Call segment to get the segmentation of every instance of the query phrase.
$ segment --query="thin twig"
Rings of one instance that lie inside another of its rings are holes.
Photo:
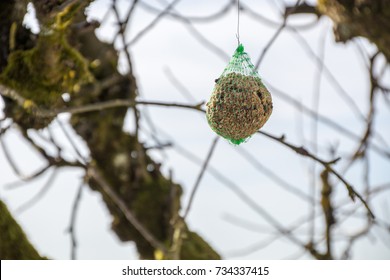
[[[49,110],[42,108],[40,108],[35,105],[31,105],[32,114],[38,117],[54,117],[61,113],[67,113],[76,114],[85,113],[120,107],[133,107],[136,105],[151,105],[155,106],[176,107],[182,108],[193,109],[200,111],[205,112],[201,107],[204,103],[204,102],[194,105],[174,103],[170,103],[149,101],[136,101],[124,99],[116,99],[82,106],[78,106],[67,108]],[[27,100],[20,95],[17,91],[13,89],[0,84],[0,91],[2,95],[7,97],[17,102],[19,106],[23,107],[23,105]]]
[[[270,19],[265,16],[254,11],[250,6],[246,6],[243,4],[241,4],[241,8],[243,12],[245,12],[251,17],[262,24],[268,26],[272,28],[279,28],[282,24],[282,23],[274,21],[275,20]],[[286,24],[286,27],[293,27],[299,30],[305,30],[310,29],[316,26],[318,22],[318,18],[313,21],[308,23],[297,25]],[[283,16],[284,20],[285,16]]]
[[[214,151],[219,138],[220,137],[216,136],[213,141],[206,158],[203,164],[200,172],[192,189],[188,203],[183,215],[183,220],[185,220],[191,208],[196,192],[197,191],[204,173],[208,166],[208,164]]]
[[[324,64],[324,73],[328,78],[331,83],[339,93],[344,100],[352,109],[360,119],[364,119],[364,117],[356,103],[348,94],[340,84],[329,69]],[[296,36],[293,38],[297,38],[300,44],[310,57],[312,57],[317,64],[323,63],[314,52],[309,45],[305,39],[301,36],[296,27],[287,25],[282,23],[277,31],[271,39],[268,44],[272,44],[280,33],[280,30],[285,29],[293,32]],[[246,8],[254,18],[260,20],[264,23],[264,17],[260,15],[255,13],[250,9]],[[265,56],[262,54],[257,62],[256,65],[257,69],[259,67],[261,60]],[[272,25],[272,24],[276,25],[272,21],[266,20],[267,23]],[[288,17],[284,17],[285,20]]]
[[[211,51],[219,57],[224,61],[228,60],[230,56],[224,51],[216,45],[213,41],[209,40],[199,31],[194,27],[192,23],[188,18],[182,16],[181,21],[181,22],[185,24],[186,27],[192,36],[197,40],[204,46],[209,50]],[[178,12],[177,15],[181,15]],[[162,1],[166,2],[165,0]]]
[[[295,5],[289,11],[285,13],[282,24],[280,26],[268,42],[266,46],[264,47],[262,52],[260,56],[255,65],[255,68],[258,69],[267,52],[272,45],[276,40],[284,29],[286,27],[287,21],[289,14],[293,13],[298,6],[300,4],[301,0],[297,0]]]
[[[21,171],[12,157],[6,144],[1,134],[0,137],[0,143],[3,150],[5,156],[9,164],[16,175],[23,180],[29,180],[27,179],[31,176],[26,176],[21,173]]]
[[[281,187],[287,191],[293,194],[307,202],[311,204],[313,203],[312,198],[305,193],[300,190],[299,188],[294,186],[285,180],[270,169],[269,169],[264,165],[259,162],[259,160],[257,160],[255,156],[254,156],[243,148],[239,149],[239,150],[234,147],[233,147],[235,151],[243,157],[250,163],[259,171],[275,182]]]
[[[175,12],[174,13],[174,9],[168,12],[168,15],[173,18],[177,20],[194,22],[199,23],[208,23],[216,20],[227,14],[233,6],[233,4],[237,1],[235,0],[229,0],[226,5],[221,8],[221,9],[214,13],[209,15],[196,16],[186,15],[184,16]],[[149,4],[145,1],[141,1],[140,3],[140,7],[144,8],[145,10],[150,11],[156,13],[160,13],[163,11],[162,10],[154,7]]]
[[[166,7],[158,16],[143,29],[137,34],[135,35],[131,41],[124,45],[125,49],[126,48],[133,45],[138,41],[160,21],[180,0],[175,0],[168,5]]]
[[[369,140],[371,136],[373,128],[373,124],[375,112],[375,101],[377,85],[377,81],[374,75],[374,67],[375,59],[379,53],[378,51],[374,56],[370,58],[369,72],[370,78],[370,85],[369,106],[369,110],[366,119],[366,127],[357,149],[353,154],[352,159],[358,158],[364,155],[369,145]]]
[[[136,4],[139,4],[138,0],[133,0],[133,2],[131,6],[128,11],[127,16],[126,14],[125,19],[123,23],[123,34],[125,34],[128,26],[128,24],[134,11],[136,6],[138,5]]]
[[[262,52],[260,56],[255,65],[255,68],[258,69],[266,54],[269,49],[279,36],[284,29],[286,25],[286,19],[288,18],[285,18],[282,25],[280,26],[268,42],[266,46],[264,47]]]
[[[300,44],[305,52],[315,61],[318,68],[322,67],[322,70],[324,74],[328,79],[332,86],[338,91],[339,95],[360,120],[365,120],[365,116],[363,114],[355,101],[341,85],[338,80],[324,62],[313,50],[310,45],[307,41],[299,32],[299,31],[292,27],[290,27],[286,30],[292,31],[295,36],[294,36]]]
[[[320,122],[341,133],[347,137],[353,140],[361,140],[360,136],[347,128],[342,126],[338,123],[327,117],[316,112],[303,104],[294,98],[294,97],[270,84],[269,82],[266,82],[267,86],[273,94],[277,94],[281,99],[290,104],[296,108],[298,108],[303,112],[309,116],[313,118],[317,118],[319,122]],[[390,151],[385,150],[381,147],[373,143],[370,146],[370,148],[378,153],[378,155],[385,156],[386,158],[390,158]]]
[[[337,162],[340,158],[335,159],[330,161],[325,161],[321,159],[307,151],[304,147],[298,147],[293,145],[289,143],[284,140],[284,136],[280,137],[277,137],[263,131],[258,131],[258,133],[263,135],[278,142],[291,149],[297,153],[303,156],[308,157],[316,161],[322,165],[331,173],[337,177],[346,187],[348,191],[350,197],[354,202],[356,196],[363,204],[372,218],[376,218],[375,217],[367,203],[359,193],[354,189],[352,185],[347,182],[340,174],[331,167],[331,165]]]
[[[75,229],[77,214],[81,200],[82,196],[82,193],[84,185],[84,180],[80,185],[77,192],[75,199],[73,203],[71,214],[70,225],[68,229],[71,239],[71,258],[72,260],[76,260],[77,256],[77,247],[78,245],[76,236]]]
[[[53,183],[55,179],[58,174],[58,169],[56,168],[54,168],[52,172],[47,181],[39,192],[29,200],[23,204],[16,208],[15,212],[19,214],[25,211],[30,208],[43,198],[53,184]]]
[[[9,164],[15,173],[19,178],[20,180],[25,181],[30,181],[33,179],[37,178],[41,175],[45,173],[51,166],[47,165],[41,169],[29,175],[24,175],[17,165],[10,153],[10,152],[1,134],[0,135],[0,143],[2,147],[5,156]]]
[[[37,179],[42,175],[46,173],[52,166],[49,164],[47,165],[36,172],[32,174],[28,175],[20,176],[20,173],[18,176],[21,181],[12,182],[7,184],[6,183],[6,188],[9,189],[13,189],[25,185],[25,183],[30,182],[35,179]]]
[[[88,161],[88,159],[83,156],[80,150],[73,139],[70,135],[62,122],[62,121],[57,118],[56,117],[56,121],[66,138],[72,147],[76,154],[76,156],[78,156],[81,161],[82,164],[86,164]]]

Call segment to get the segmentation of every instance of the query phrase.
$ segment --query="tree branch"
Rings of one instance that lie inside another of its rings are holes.
[[[356,196],[362,203],[365,207],[372,218],[376,218],[367,203],[359,193],[354,189],[352,185],[345,180],[338,172],[334,170],[331,166],[332,165],[341,159],[339,158],[330,161],[326,161],[321,159],[307,151],[304,147],[298,147],[293,145],[289,143],[284,140],[284,136],[280,137],[277,137],[263,131],[259,131],[258,133],[263,135],[280,143],[301,155],[312,159],[321,164],[327,170],[334,175],[344,184],[348,191],[350,198],[354,201]]]

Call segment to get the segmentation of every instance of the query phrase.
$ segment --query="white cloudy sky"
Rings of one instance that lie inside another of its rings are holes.
[[[189,91],[198,103],[209,98],[215,80],[222,72],[236,46],[236,9],[231,9],[226,15],[214,22],[193,24],[195,28],[206,38],[226,53],[226,57],[217,55],[192,36],[185,24],[166,17],[130,49],[136,76],[142,99],[172,102],[189,102],[166,76],[169,70]],[[309,205],[285,191],[272,180],[257,170],[240,155],[239,151],[243,150],[281,177],[306,193],[310,193],[310,169],[312,162],[300,157],[290,150],[260,135],[255,135],[249,142],[237,147],[220,140],[210,163],[213,167],[228,178],[283,225],[287,227],[309,213]],[[268,238],[269,234],[260,230],[267,222],[211,174],[205,173],[188,220],[192,229],[202,234],[225,258],[276,259],[294,256],[302,252],[283,238],[262,249],[244,255],[242,249],[254,247]],[[66,169],[59,173],[41,201],[27,211],[19,214],[15,210],[42,189],[50,174],[14,190],[7,189],[6,185],[17,180],[0,149],[0,194],[23,227],[33,243],[41,253],[55,259],[67,259],[70,255],[70,237],[66,234],[72,204],[82,173],[73,169]],[[315,61],[310,57],[292,32],[283,31],[260,64],[259,73],[267,85],[281,89],[307,106],[312,107],[318,72]],[[364,114],[368,109],[368,81],[363,59],[354,43],[335,44],[330,20],[322,17],[316,26],[299,32],[317,55],[325,43],[325,64]],[[77,222],[78,257],[84,259],[126,259],[137,258],[133,244],[122,244],[110,230],[110,218],[98,194],[85,188]],[[202,114],[187,110],[150,107],[148,113],[157,127],[167,135],[160,133],[162,142],[172,140],[201,158],[205,158],[214,136]],[[312,121],[274,94],[274,111],[264,130],[278,136],[284,134],[291,143],[311,147]],[[321,79],[319,112],[358,134],[363,133],[364,126],[329,81],[329,77],[325,75]],[[162,169],[166,175],[172,169],[174,179],[184,187],[183,205],[186,205],[189,193],[201,168],[184,157],[175,149],[167,149],[165,153],[153,152],[152,156],[163,164]],[[256,61],[276,29],[258,22],[242,12],[240,36],[248,54]],[[375,229],[370,236],[357,243],[353,253],[355,258],[390,258],[390,236]],[[37,169],[41,163],[15,131],[4,137],[22,170],[27,174]],[[319,123],[319,155],[330,160],[328,149],[331,145],[338,145],[339,155],[357,145],[333,130]],[[196,1],[182,0],[174,10],[185,16],[203,16],[213,14],[228,0]],[[373,186],[390,182],[390,162],[377,154],[370,153],[371,168],[370,179]],[[243,5],[248,6],[261,15],[280,23],[279,9],[283,7],[283,1],[266,1],[242,0]],[[390,143],[389,117],[390,111],[380,96],[377,103],[376,130]],[[157,16],[138,7],[128,33],[130,39]],[[379,217],[389,220],[389,193],[374,201],[372,206]],[[90,18],[101,19],[110,2],[105,0],[97,0],[89,10]],[[361,165],[357,165],[347,172],[346,176],[359,190],[362,186]],[[226,216],[235,216],[258,226],[259,230],[248,230],[228,222]],[[110,21],[97,32],[101,39],[110,40],[115,32]],[[357,219],[346,223],[339,231],[352,234],[360,225]],[[315,16],[295,16],[291,24],[302,25],[315,21]],[[342,184],[336,184],[336,201],[346,201],[347,194]],[[358,41],[368,53],[373,53],[374,47],[362,39]],[[57,126],[52,124],[59,142],[64,138]],[[161,9],[161,0],[143,1]],[[133,131],[133,123],[130,115],[125,130]],[[128,1],[118,1],[125,14]],[[150,141],[149,135],[144,132],[141,136],[144,141]],[[343,159],[337,166],[338,170],[343,169]],[[124,72],[127,66],[122,62],[121,67]],[[61,119],[65,120],[69,117],[62,114]],[[390,75],[387,70],[387,82]]]

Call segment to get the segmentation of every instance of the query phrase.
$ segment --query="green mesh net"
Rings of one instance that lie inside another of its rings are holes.
[[[213,131],[228,140],[233,144],[238,145],[246,141],[265,124],[272,112],[272,99],[269,92],[262,82],[254,66],[251,62],[248,54],[244,52],[244,47],[240,44],[233,55],[229,63],[221,75],[217,80],[210,99],[206,106],[206,116],[209,124]]]

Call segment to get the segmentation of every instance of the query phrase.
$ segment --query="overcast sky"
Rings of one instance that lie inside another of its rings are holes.
[[[222,72],[237,45],[236,35],[237,9],[232,9],[217,21],[192,24],[197,31],[225,53],[218,54],[201,44],[191,33],[184,23],[165,17],[148,33],[130,48],[141,99],[171,102],[191,102],[169,80],[172,74],[190,91],[194,103],[208,100],[214,85],[214,81]],[[236,147],[221,138],[211,161],[211,166],[228,178],[257,203],[286,227],[308,214],[309,205],[286,191],[243,158],[239,151],[247,152],[262,164],[304,192],[309,194],[312,186],[310,172],[312,161],[302,158],[292,151],[260,135],[255,135],[248,142]],[[251,250],[271,236],[263,227],[270,228],[268,222],[207,171],[202,181],[188,219],[191,229],[197,231],[225,258],[256,259],[277,259],[301,256],[301,250],[282,237],[261,250]],[[14,211],[41,190],[51,173],[37,180],[13,190],[6,189],[6,184],[17,181],[0,148],[0,196],[7,204],[40,253],[54,259],[68,259],[70,255],[70,238],[66,231],[69,224],[71,207],[83,172],[66,168],[58,174],[42,200],[27,211],[19,214]],[[269,50],[259,68],[259,73],[266,85],[282,90],[309,107],[313,108],[313,93],[316,87],[317,66],[294,34],[286,29]],[[323,16],[314,27],[298,31],[317,55],[325,43],[325,65],[358,106],[365,115],[368,108],[368,79],[363,60],[354,43],[334,44],[332,23]],[[82,259],[136,259],[137,255],[133,244],[120,242],[110,230],[111,219],[98,194],[85,187],[77,221],[78,257]],[[161,141],[173,141],[204,160],[215,134],[209,127],[203,114],[190,110],[149,107],[146,112],[160,131]],[[283,101],[277,94],[273,94],[274,111],[263,130],[278,136],[284,134],[290,142],[312,148],[312,120]],[[327,76],[322,75],[319,112],[361,135],[364,127],[350,106],[339,95]],[[151,153],[155,160],[162,163],[162,171],[166,174],[173,169],[173,179],[184,187],[183,206],[187,203],[188,196],[201,167],[188,160],[176,149],[170,148],[163,153],[155,151]],[[240,19],[240,38],[254,64],[277,28],[262,24],[243,12]],[[379,230],[373,230],[372,234],[357,243],[352,257],[367,259],[390,258],[390,236]],[[22,140],[15,130],[3,137],[22,170],[27,174],[37,170],[42,163]],[[329,160],[329,147],[336,146],[338,156],[357,145],[323,124],[318,125],[318,155]],[[202,16],[214,14],[228,1],[195,1],[183,0],[175,7],[175,11],[185,16]],[[373,186],[390,182],[390,162],[371,152],[370,157],[371,166],[370,181]],[[248,1],[240,1],[258,13],[280,24],[279,9],[283,7],[283,1]],[[375,119],[375,128],[390,145],[390,132],[389,128],[390,110],[379,96],[376,104],[378,114]],[[155,18],[155,14],[138,7],[130,26],[128,37],[132,38]],[[371,203],[378,217],[389,220],[390,212],[388,192]],[[346,177],[358,190],[362,190],[361,163],[347,171]],[[90,18],[102,19],[110,1],[98,0],[89,9]],[[341,233],[354,233],[361,225],[360,219],[352,219],[337,230]],[[110,21],[98,31],[99,38],[110,41],[115,31]],[[351,203],[343,185],[336,184],[335,201]],[[295,16],[289,23],[296,25],[306,25],[316,20],[315,16]],[[152,144],[146,119],[142,116],[143,131],[140,139]],[[253,229],[249,230],[227,221],[230,216],[252,224]],[[69,158],[73,157],[71,150],[57,126],[53,122],[52,127],[59,141],[69,148]],[[376,49],[362,38],[358,43],[370,54]],[[131,132],[135,128],[130,113],[125,129]],[[161,1],[145,1],[153,6],[162,8]],[[124,14],[127,9],[126,1],[119,1]],[[336,167],[342,171],[343,165],[342,159]],[[61,120],[65,121],[70,117],[63,113]],[[126,72],[126,65],[122,61],[121,70]],[[387,68],[387,83],[390,79],[390,72]],[[322,170],[317,166],[317,174]]]

